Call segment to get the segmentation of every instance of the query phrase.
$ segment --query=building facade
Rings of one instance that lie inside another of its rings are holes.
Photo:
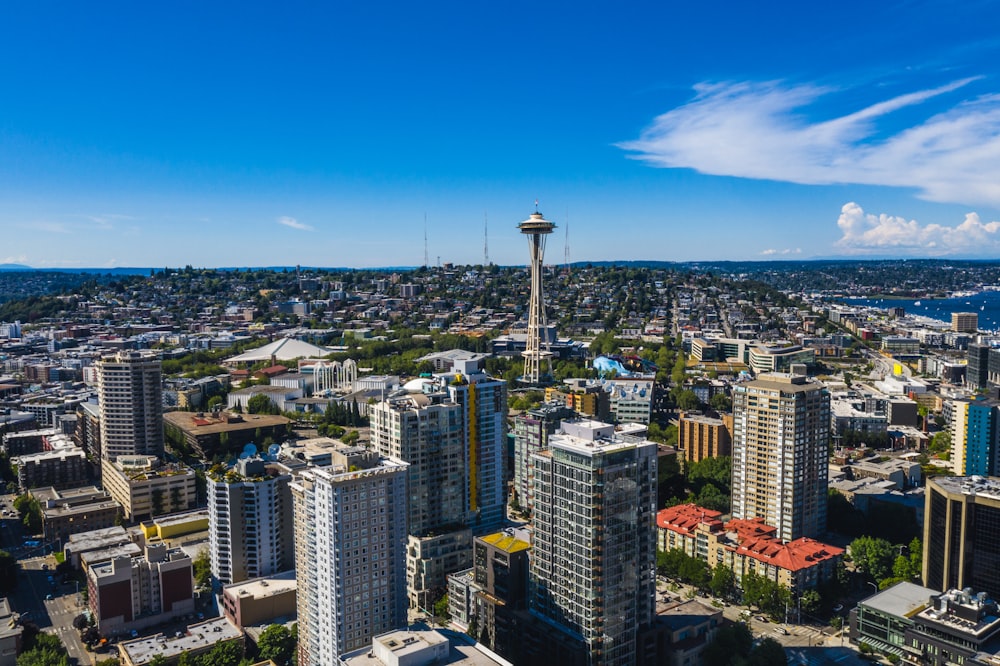
[[[826,530],[828,449],[830,425],[830,396],[824,385],[804,377],[785,374],[771,374],[735,387],[733,393],[734,418],[732,476],[732,516],[738,519],[759,519],[777,528],[777,536],[784,541],[823,535]]]
[[[104,456],[112,458],[125,455],[143,455],[162,456],[164,448],[162,414],[161,362],[157,355],[144,352],[124,351],[98,360],[98,391],[100,411],[100,445]]]
[[[239,460],[233,470],[215,476],[209,480],[209,534],[212,572],[224,585],[280,573],[294,568],[294,536],[291,492],[289,488],[291,476],[257,458]]]
[[[364,450],[345,450],[332,467],[305,469],[291,484],[294,505],[295,545],[299,639],[298,656],[300,666],[337,666],[342,655],[370,644],[373,636],[406,626],[407,603],[405,569],[407,518],[406,463]]]
[[[733,422],[732,416],[725,416],[720,419],[694,414],[682,414],[678,422],[678,447],[684,454],[685,463],[695,463],[707,458],[732,455],[731,431]]]
[[[616,436],[614,426],[592,421],[563,421],[560,432],[550,436],[549,449],[535,454],[533,553],[530,566],[529,601],[531,614],[584,648],[588,665],[635,664],[638,633],[651,625],[653,614],[655,555],[656,445],[646,440]]]
[[[980,477],[932,477],[927,480],[926,489],[924,530],[923,581],[925,586],[943,592],[953,588],[962,589],[969,587],[985,592],[992,598],[1000,596],[1000,497],[1000,480]]]
[[[951,434],[952,447],[951,458],[953,472],[957,475],[966,476],[977,475],[984,476],[997,474],[998,469],[997,461],[1000,445],[1000,410],[995,402],[981,399],[970,401],[954,401],[952,405]]]
[[[121,506],[125,519],[132,520],[187,510],[194,507],[197,499],[196,486],[196,476],[193,470],[177,463],[162,464],[157,457],[141,456],[121,456],[116,461],[105,457],[102,461],[102,481],[105,489]]]
[[[547,448],[549,436],[556,431],[563,420],[577,417],[575,411],[557,402],[547,403],[518,415],[514,419],[514,456],[513,487],[514,497],[522,510],[530,512],[532,507],[531,488],[531,480],[533,475],[532,456],[536,453]]]

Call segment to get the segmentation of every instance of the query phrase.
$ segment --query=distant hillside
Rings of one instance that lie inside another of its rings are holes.
[[[24,265],[18,264],[8,263],[0,264],[0,271],[27,271],[34,270],[32,267]]]

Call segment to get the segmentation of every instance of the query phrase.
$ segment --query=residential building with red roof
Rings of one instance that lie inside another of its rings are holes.
[[[689,555],[703,560],[713,567],[722,564],[733,569],[737,584],[748,571],[769,578],[798,592],[816,587],[820,583],[833,577],[844,550],[810,538],[800,538],[785,543],[776,536],[776,528],[764,523],[762,519],[733,519],[723,523],[721,513],[692,504],[684,504],[663,509],[657,514],[658,546],[661,550],[679,549]]]

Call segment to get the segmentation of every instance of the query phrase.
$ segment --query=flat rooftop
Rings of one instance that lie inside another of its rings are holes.
[[[471,638],[464,634],[446,629],[430,630],[426,625],[416,624],[407,629],[387,633],[373,638],[373,642],[396,641],[401,648],[411,653],[446,640],[451,644],[447,658],[433,662],[438,666],[512,666],[514,665],[479,644],[473,643]],[[385,666],[381,661],[373,656],[373,647],[369,646],[343,656],[342,662],[348,666]],[[397,649],[392,651],[402,662],[405,658],[406,654]],[[410,641],[404,645],[404,641]]]
[[[120,643],[119,648],[137,666],[149,663],[158,653],[168,660],[188,651],[202,651],[213,646],[218,642],[242,638],[242,633],[223,616],[188,626],[188,631],[179,638],[168,638],[162,634]]]
[[[1000,478],[992,478],[979,476],[935,477],[930,481],[947,492],[957,494],[983,496],[991,499],[1000,501]]]
[[[875,610],[901,617],[910,617],[918,613],[930,605],[932,596],[940,593],[935,590],[908,582],[902,582],[860,602],[865,606]]]
[[[164,422],[179,428],[183,431],[197,435],[207,435],[251,429],[255,429],[259,427],[271,427],[290,424],[290,420],[284,416],[259,414],[230,415],[240,420],[230,420],[206,413],[174,411],[163,413]],[[280,391],[288,391],[283,387]],[[253,387],[257,389],[266,387]]]
[[[223,593],[238,598],[249,598],[260,599],[287,593],[295,593],[297,586],[294,569],[268,577],[265,577],[228,585],[223,588]]]

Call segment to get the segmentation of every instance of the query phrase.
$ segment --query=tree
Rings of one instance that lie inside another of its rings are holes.
[[[207,549],[203,549],[198,554],[192,564],[193,569],[193,573],[197,587],[204,589],[210,588],[211,584],[211,564],[209,554]]]
[[[804,591],[800,597],[800,608],[807,613],[812,614],[818,610],[821,602],[820,594],[814,589],[811,589]]]
[[[733,570],[725,565],[719,564],[712,571],[712,576],[709,583],[709,587],[713,595],[720,598],[726,599],[730,598],[735,590],[735,578]]]
[[[697,409],[701,403],[694,391],[690,390],[681,390],[676,396],[676,401],[677,407],[683,411],[688,411]]]
[[[444,594],[440,599],[434,603],[433,608],[434,615],[440,624],[447,622],[449,616],[448,607],[448,595]]]
[[[204,654],[199,661],[199,666],[239,666],[243,656],[242,644],[238,641],[230,641],[218,644],[209,652]]]
[[[787,666],[787,656],[783,647],[779,642],[772,638],[764,638],[753,648],[748,657],[747,662],[747,666]]]
[[[15,589],[17,584],[17,574],[18,566],[16,558],[7,551],[0,550],[0,594],[7,594]]]
[[[715,637],[705,648],[702,653],[702,662],[704,666],[735,666],[742,663],[751,651],[753,643],[753,637],[748,627],[741,623],[735,623],[731,625],[720,627],[716,633]]]
[[[26,492],[16,498],[13,503],[14,507],[19,513],[23,525],[26,531],[30,534],[36,534],[42,530],[42,515],[39,501]]]
[[[247,402],[247,412],[250,414],[277,414],[278,410],[267,395],[263,394],[259,394],[251,397]]]
[[[295,644],[290,631],[283,625],[273,624],[262,632],[258,641],[259,659],[264,660],[269,659],[280,665],[289,663]]]
[[[25,639],[25,650],[16,660],[16,666],[69,666],[69,659],[66,650],[61,641],[56,635],[45,633],[33,633],[29,639]]]
[[[849,547],[851,556],[857,570],[869,576],[875,581],[880,581],[891,576],[895,550],[890,542],[884,539],[866,536],[862,536],[852,541]]]
[[[727,412],[732,410],[732,399],[724,393],[715,393],[710,399],[709,403],[712,408],[713,409],[719,412]]]

